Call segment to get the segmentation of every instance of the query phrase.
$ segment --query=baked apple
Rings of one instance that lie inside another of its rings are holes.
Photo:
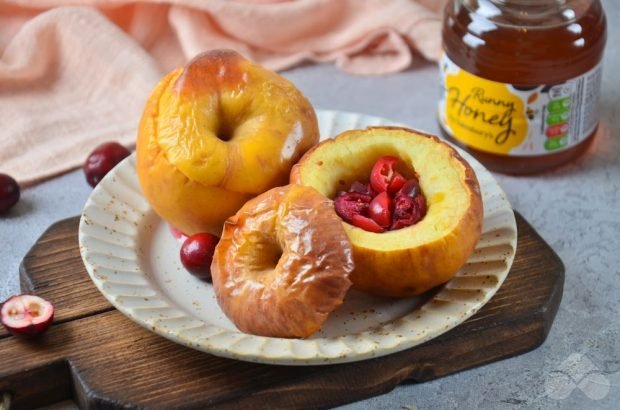
[[[424,196],[426,207],[424,217],[411,226],[396,226],[394,230],[372,232],[362,221],[342,222],[353,247],[355,270],[350,276],[354,288],[376,294],[397,297],[417,295],[449,280],[467,260],[472,253],[480,237],[483,217],[483,208],[478,182],[473,170],[454,149],[434,136],[403,128],[389,127],[372,127],[365,130],[354,130],[345,132],[316,146],[305,154],[291,172],[291,182],[313,187],[328,198],[334,198],[353,185],[363,186],[379,158],[389,156],[400,159],[409,169],[402,172],[417,175],[420,189]],[[400,189],[413,189],[403,184]]]
[[[285,78],[245,59],[234,51],[218,50],[199,55],[186,65],[171,72],[158,84],[149,98],[139,128],[136,150],[138,175],[144,195],[154,209],[162,218],[187,235],[204,231],[219,236],[225,219],[232,215],[249,199],[275,186],[286,184],[291,167],[305,151],[318,142],[319,134],[316,115],[309,101]]]
[[[311,187],[291,185],[272,189],[247,202],[238,212],[225,223],[221,239],[216,247],[211,269],[213,284],[219,305],[240,330],[252,334],[274,337],[307,337],[319,330],[330,313],[343,302],[344,297],[351,284],[348,277],[354,266],[352,256],[351,246],[339,218],[334,211],[333,203]]]

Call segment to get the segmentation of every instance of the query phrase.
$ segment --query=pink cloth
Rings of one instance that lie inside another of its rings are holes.
[[[332,61],[345,71],[357,74],[382,74],[407,69],[416,51],[426,59],[433,60],[438,57],[440,46],[440,11],[443,1],[423,0],[154,0],[138,2],[115,0],[8,0],[0,4],[0,125],[0,172],[11,174],[23,185],[28,185],[79,166],[94,147],[105,141],[116,140],[127,145],[133,144],[138,121],[148,94],[163,74],[209,48],[231,48],[271,69],[281,70],[305,61],[322,62]]]

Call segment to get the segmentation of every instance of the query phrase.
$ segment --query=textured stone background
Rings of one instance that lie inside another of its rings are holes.
[[[603,130],[589,154],[574,164],[542,176],[518,178],[496,175],[516,210],[520,211],[551,245],[566,264],[566,281],[563,301],[548,339],[540,348],[524,355],[419,385],[405,384],[384,395],[342,407],[351,410],[371,408],[384,409],[414,408],[425,409],[617,409],[620,397],[620,133],[620,82],[617,77],[617,68],[620,64],[620,26],[620,1],[606,0],[605,5],[609,26],[609,37],[605,58],[602,103]],[[436,66],[421,63],[409,71],[384,77],[356,77],[344,74],[331,66],[307,66],[285,72],[311,100],[315,107],[359,112],[387,117],[430,132],[438,132],[434,115],[438,84]],[[18,266],[23,256],[41,233],[56,220],[79,214],[90,190],[79,170],[24,191],[19,205],[6,217],[0,220],[0,301],[18,291]],[[72,407],[66,403],[56,407]]]

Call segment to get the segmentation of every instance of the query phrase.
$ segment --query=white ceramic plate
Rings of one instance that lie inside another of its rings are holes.
[[[156,215],[142,195],[137,178],[134,154],[125,160],[104,178],[94,190],[85,205],[79,227],[80,251],[87,270],[94,283],[111,304],[135,322],[175,342],[219,356],[264,363],[294,365],[313,365],[349,362],[390,354],[415,346],[446,332],[473,315],[496,293],[506,277],[515,256],[517,233],[513,211],[503,191],[488,171],[468,154],[460,152],[473,167],[481,185],[484,208],[483,234],[474,254],[456,276],[432,295],[403,299],[378,298],[355,291],[349,292],[343,305],[332,314],[320,332],[305,340],[261,337],[242,333],[227,319],[217,304],[211,285],[197,280],[184,270],[178,258],[180,244],[170,233],[167,224]],[[318,110],[322,140],[348,129],[363,128],[372,125],[399,125],[386,119],[359,114]]]

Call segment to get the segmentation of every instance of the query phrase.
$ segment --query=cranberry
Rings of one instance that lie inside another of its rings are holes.
[[[407,179],[397,172],[396,171],[394,177],[392,180],[389,185],[387,190],[390,194],[394,194],[400,190],[407,182]]]
[[[414,176],[408,180],[396,168],[408,175],[408,171],[403,168],[403,162],[395,156],[383,156],[377,160],[371,171],[369,183],[365,184],[358,181],[353,182],[348,192],[344,193],[340,190],[334,202],[337,214],[344,220],[362,229],[372,232],[383,232],[387,229],[392,230],[399,229],[413,225],[422,219],[426,213],[426,202],[421,190],[418,179]]]
[[[350,223],[351,223],[354,215],[365,214],[372,199],[372,196],[354,192],[348,192],[335,199],[334,204],[336,212],[341,218]]]
[[[8,331],[17,336],[29,338],[37,336],[41,334],[47,330],[53,321],[54,309],[53,305],[49,302],[39,297],[30,295],[18,295],[8,298],[2,305],[0,312],[0,318],[2,323]]]
[[[377,233],[381,233],[386,230],[379,225],[373,220],[369,218],[362,215],[357,214],[353,215],[352,222],[353,225],[367,231]]]
[[[130,155],[130,151],[119,143],[115,142],[109,142],[101,145],[96,148],[90,154],[87,158],[83,168],[87,181],[90,186],[95,187],[104,177],[112,169],[125,158]]]
[[[393,230],[399,229],[413,225],[421,220],[426,213],[426,204],[423,196],[420,194],[413,198],[405,195],[397,196],[394,201],[393,221],[390,229]]]
[[[399,161],[398,158],[390,156],[384,156],[379,158],[372,168],[370,176],[370,183],[373,189],[377,192],[387,191],[389,186],[396,174],[395,168]]]
[[[18,201],[20,197],[20,190],[19,186],[15,180],[11,176],[4,174],[0,174],[0,213],[4,213],[13,207]]]
[[[370,202],[368,212],[369,217],[373,220],[380,226],[384,228],[388,228],[392,221],[392,200],[386,191],[380,193]]]
[[[370,197],[374,197],[376,194],[375,192],[370,185],[370,183],[364,184],[360,182],[356,181],[351,185],[349,192],[355,192],[370,196]]]
[[[426,215],[427,210],[427,206],[426,201],[423,195],[422,194],[418,194],[418,195],[414,197],[415,208],[419,210],[420,214],[420,219]]]
[[[211,281],[211,270],[210,268],[216,246],[220,238],[208,233],[198,233],[187,238],[184,242],[180,250],[180,258],[183,265],[191,274],[201,279]]]
[[[411,179],[406,182],[396,194],[396,196],[409,196],[407,197],[413,198],[420,194],[421,192],[418,180],[416,179]]]

